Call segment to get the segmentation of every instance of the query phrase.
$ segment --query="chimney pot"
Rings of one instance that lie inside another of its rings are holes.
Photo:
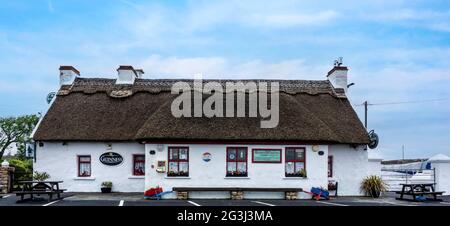
[[[327,78],[330,82],[334,88],[342,88],[347,94],[347,86],[348,80],[347,76],[348,68],[345,66],[344,66],[336,65],[338,66],[334,66],[327,74]]]
[[[59,67],[60,75],[60,85],[71,85],[77,76],[80,76],[80,72],[75,68],[72,66],[61,66]]]
[[[132,66],[126,65],[120,65],[118,69],[117,68],[118,73],[118,77],[116,81],[116,84],[133,84],[135,79],[138,75]]]

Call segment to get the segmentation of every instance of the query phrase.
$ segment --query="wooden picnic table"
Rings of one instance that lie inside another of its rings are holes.
[[[399,197],[395,199],[403,200],[420,201],[416,199],[419,196],[425,196],[427,200],[439,201],[443,201],[436,196],[441,195],[445,192],[439,191],[435,191],[434,183],[412,183],[410,184],[399,184],[403,187],[401,191],[397,191],[396,194],[400,194],[400,197]],[[405,195],[413,197],[411,198],[413,199],[408,199],[404,198]],[[432,198],[426,197],[428,196],[432,196]]]
[[[20,181],[19,184],[22,184],[22,190],[17,192],[16,191],[16,195],[21,197],[21,201],[23,201],[25,195],[30,195],[30,199],[34,199],[33,198],[34,195],[47,194],[49,197],[49,201],[51,201],[53,196],[53,195],[57,194],[58,199],[62,197],[59,195],[65,191],[65,189],[60,189],[58,185],[64,181]]]

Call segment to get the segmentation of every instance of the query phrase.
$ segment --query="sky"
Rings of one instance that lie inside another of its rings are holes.
[[[4,0],[0,5],[0,117],[13,116],[45,112],[48,107],[46,100],[47,93],[58,90],[58,66],[63,65],[73,65],[80,71],[82,77],[115,77],[118,65],[130,65],[144,69],[146,78],[190,78],[195,74],[201,73],[204,78],[247,78],[306,79],[323,80],[336,58],[343,57],[344,65],[349,67],[349,81],[356,84],[349,89],[348,97],[362,120],[364,116],[364,109],[360,104],[367,100],[370,104],[368,112],[368,129],[374,129],[381,139],[377,150],[370,150],[370,155],[389,159],[402,158],[402,144],[405,148],[405,158],[426,158],[439,153],[450,155],[450,2],[430,0],[424,1],[409,0],[335,1],[268,1],[262,0],[188,1],[92,0]],[[400,102],[404,104],[381,104]]]

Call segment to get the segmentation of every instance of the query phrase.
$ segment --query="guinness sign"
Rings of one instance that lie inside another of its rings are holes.
[[[370,149],[374,149],[378,146],[379,140],[379,139],[378,135],[373,131],[375,130],[371,130],[369,133],[369,142],[368,146]]]
[[[113,152],[109,152],[102,154],[99,159],[101,163],[105,164],[106,165],[113,166],[118,165],[123,162],[123,158],[120,154]]]

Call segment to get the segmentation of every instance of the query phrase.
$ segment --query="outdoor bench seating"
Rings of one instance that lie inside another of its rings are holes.
[[[417,199],[418,197],[425,196],[432,196],[432,198],[426,197],[427,200],[439,201],[443,201],[436,196],[441,195],[446,192],[440,191],[435,191],[434,184],[432,183],[423,183],[419,184],[399,184],[402,186],[402,190],[395,193],[401,195],[395,199],[403,200],[418,201],[422,201],[421,199]],[[411,199],[404,198],[404,196],[411,196]]]
[[[39,195],[43,194],[48,195],[48,199],[50,202],[55,194],[59,200],[61,197],[61,193],[62,193],[67,190],[65,189],[59,189],[59,184],[63,182],[61,181],[21,181],[22,186],[22,190],[20,191],[15,192],[16,196],[20,196],[22,198],[18,201],[24,201],[25,194],[26,195],[30,195],[30,199],[32,200],[34,195]]]
[[[286,199],[297,199],[297,193],[304,190],[301,188],[257,188],[235,187],[174,187],[172,190],[177,192],[177,199],[188,199],[189,192],[202,191],[202,192],[219,191],[226,191],[230,192],[230,199],[243,199],[243,193],[247,191],[254,192],[285,192]]]
[[[20,196],[21,198],[20,202],[21,201],[23,201],[25,195],[30,195],[30,197],[32,200],[34,195],[39,195],[44,194],[49,196],[49,201],[51,201],[53,197],[53,195],[56,195],[59,200],[61,198],[60,195],[60,194],[67,190],[65,189],[61,189],[57,190],[44,190],[26,191],[19,191],[15,192],[16,196]]]

